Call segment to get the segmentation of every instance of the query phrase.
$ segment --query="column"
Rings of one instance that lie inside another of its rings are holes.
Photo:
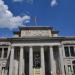
[[[42,75],[45,75],[45,65],[44,54],[44,47],[41,47],[41,65],[42,71]]]
[[[51,66],[50,64],[51,68],[51,75],[56,75],[56,68],[54,58],[53,53],[53,49],[51,45],[50,50],[50,62]]]
[[[4,48],[2,46],[2,57],[1,57],[3,60],[4,52]]]
[[[59,46],[59,53],[60,59],[61,71],[62,75],[65,75],[64,70],[64,63],[63,57],[63,53],[62,49],[63,51],[62,46]]]
[[[20,47],[20,56],[19,67],[19,75],[23,75],[23,47]]]
[[[1,75],[2,71],[2,66],[0,62],[0,75]]]
[[[23,68],[22,66],[23,70],[23,75],[25,75],[25,62],[23,57],[23,66],[22,64]]]
[[[29,52],[29,75],[33,75],[33,51],[32,47],[30,47]]]
[[[12,47],[11,50],[10,61],[9,71],[9,75],[13,75],[13,71],[14,59],[14,47]]]
[[[14,72],[15,70],[14,75],[18,75],[18,60],[14,60]]]
[[[2,68],[2,75],[4,75],[4,72],[5,68]]]
[[[11,46],[9,46],[8,49],[7,58],[9,58]]]
[[[65,52],[64,47],[66,46],[62,45],[62,51],[63,53],[62,54],[65,59]]]
[[[9,70],[5,70],[5,75],[7,75],[8,71]]]

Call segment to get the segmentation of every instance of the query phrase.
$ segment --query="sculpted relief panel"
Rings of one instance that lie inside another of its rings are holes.
[[[51,31],[49,30],[22,30],[21,33],[21,37],[25,37],[36,36],[51,36]]]

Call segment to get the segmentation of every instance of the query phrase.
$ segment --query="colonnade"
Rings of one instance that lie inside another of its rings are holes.
[[[49,46],[50,58],[50,62],[51,66],[50,64],[51,70],[51,75],[58,75],[56,74],[56,70],[55,66],[56,66],[53,53],[53,47],[51,46]],[[29,46],[29,75],[34,75],[33,72],[33,46]],[[24,52],[23,54],[24,47],[22,46],[20,46],[20,54],[19,67],[19,75],[23,75],[23,60]],[[40,51],[41,49],[40,53],[41,51],[40,55],[41,53],[41,63],[42,75],[45,75],[45,65],[44,52],[44,46],[40,46]],[[14,47],[15,47],[14,45],[11,49],[10,62],[9,71],[9,75],[13,75],[13,71],[14,57]],[[62,53],[62,49],[60,45],[59,50],[59,54],[60,58],[59,61],[60,59],[61,69],[61,75],[64,75],[64,69],[63,62]]]

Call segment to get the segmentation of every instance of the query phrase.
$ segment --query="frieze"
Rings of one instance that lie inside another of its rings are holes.
[[[8,42],[0,42],[0,45],[10,45],[10,43]]]

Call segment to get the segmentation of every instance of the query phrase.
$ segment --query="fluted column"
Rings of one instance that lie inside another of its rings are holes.
[[[63,53],[62,49],[63,51],[62,46],[59,46],[59,54],[60,58],[61,70],[62,75],[65,75],[64,70],[64,65],[63,56],[62,53]]]
[[[33,50],[31,46],[29,49],[29,75],[33,75]]]
[[[14,47],[12,47],[11,50],[10,61],[9,71],[9,75],[13,75],[13,71],[14,59]]]
[[[51,70],[51,75],[56,75],[56,70],[54,58],[53,51],[52,45],[50,48],[50,58]]]
[[[20,47],[20,56],[19,67],[19,75],[23,75],[23,47]]]
[[[7,58],[9,58],[11,47],[10,45],[8,48]]]
[[[45,65],[44,54],[44,47],[41,47],[41,65],[42,71],[42,75],[45,75]]]

